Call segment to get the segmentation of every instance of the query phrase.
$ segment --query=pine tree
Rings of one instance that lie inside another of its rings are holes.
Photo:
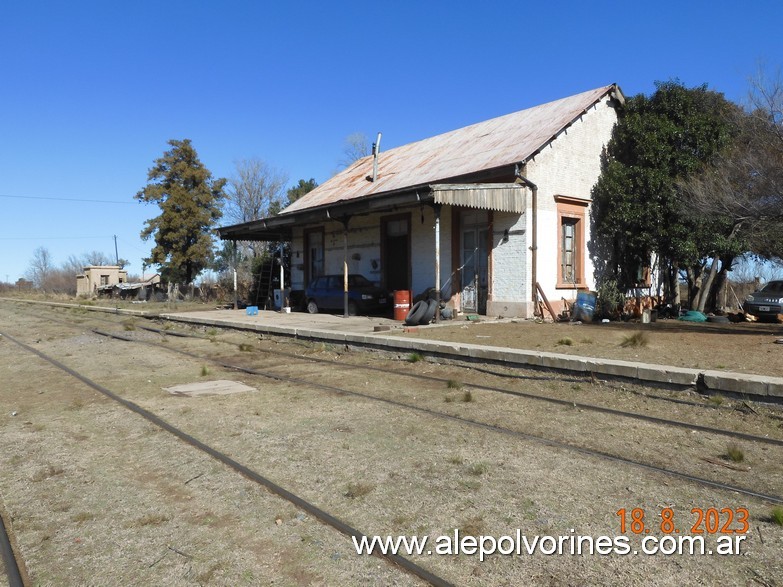
[[[222,214],[220,204],[225,195],[223,191],[226,179],[213,179],[211,173],[201,162],[189,139],[168,141],[172,148],[156,161],[148,173],[148,184],[134,196],[138,201],[158,204],[161,210],[161,215],[146,221],[140,237],[145,240],[154,237],[155,244],[149,257],[143,260],[147,264],[160,264],[162,277],[169,282],[190,284],[199,273],[209,265],[213,255],[213,242],[212,229]]]

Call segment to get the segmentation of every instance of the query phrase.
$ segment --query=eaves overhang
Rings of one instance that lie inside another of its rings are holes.
[[[428,204],[433,202],[433,194],[427,185],[395,193],[387,193],[333,203],[250,222],[218,228],[218,235],[223,240],[246,241],[291,241],[293,227],[332,221],[342,222],[355,216],[392,211],[400,208],[418,204]]]

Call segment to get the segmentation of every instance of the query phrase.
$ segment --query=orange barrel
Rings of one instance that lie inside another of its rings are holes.
[[[394,319],[400,321],[404,321],[410,309],[410,298],[411,292],[408,290],[394,290]]]

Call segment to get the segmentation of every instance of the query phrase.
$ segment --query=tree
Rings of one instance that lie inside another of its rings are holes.
[[[83,255],[85,265],[102,266],[113,265],[112,261],[108,257],[107,255],[102,252],[98,251],[92,251]]]
[[[215,179],[199,159],[189,139],[168,141],[172,148],[156,161],[148,173],[148,184],[134,196],[141,202],[157,204],[161,210],[161,215],[146,221],[141,236],[145,241],[154,236],[155,243],[150,256],[144,259],[145,264],[161,264],[161,276],[170,282],[192,283],[194,279],[211,261],[213,244],[212,229],[222,214],[220,204],[225,195],[223,190],[226,179]]]
[[[45,289],[48,280],[54,269],[50,252],[44,247],[38,247],[34,252],[28,269],[24,275],[28,280],[32,281],[35,287],[41,289]]]
[[[297,185],[287,190],[287,205],[290,205],[317,187],[318,185],[314,178],[308,180],[300,179]]]
[[[688,206],[706,216],[722,219],[731,229],[725,244],[738,255],[748,252],[764,258],[783,257],[783,113],[783,87],[779,78],[770,80],[761,76],[752,81],[748,111],[736,109],[731,120],[735,136],[730,147],[721,152],[711,164],[703,166],[700,172],[678,181]],[[704,288],[715,283],[720,286],[723,280],[719,277],[716,282],[718,257],[714,257]],[[723,258],[723,267],[731,265]]]
[[[343,154],[339,162],[340,166],[347,168],[356,161],[371,154],[371,148],[369,140],[366,135],[360,132],[356,132],[349,135],[344,139]]]
[[[628,100],[602,159],[601,175],[592,192],[593,204],[591,212],[592,232],[590,251],[596,267],[598,282],[615,280],[622,290],[637,286],[642,269],[655,255],[665,276],[669,298],[679,304],[678,274],[682,270],[687,276],[692,305],[698,305],[700,279],[708,258],[734,254],[726,239],[733,227],[724,218],[692,213],[684,207],[682,192],[677,181],[699,170],[705,164],[713,161],[732,140],[731,113],[737,109],[719,93],[707,90],[706,85],[688,89],[677,81],[656,83],[656,91],[652,96],[638,95]]]
[[[253,158],[240,160],[235,163],[235,174],[228,181],[225,210],[226,217],[235,223],[243,223],[275,215],[282,209],[285,199],[285,189],[288,179],[287,175],[283,172],[271,167],[261,159]]]

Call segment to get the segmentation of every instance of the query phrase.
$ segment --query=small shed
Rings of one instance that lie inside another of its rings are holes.
[[[112,286],[127,282],[127,271],[118,266],[97,266],[93,265],[84,267],[82,273],[76,276],[77,282],[77,295],[89,296],[97,292],[98,288],[102,286]]]

